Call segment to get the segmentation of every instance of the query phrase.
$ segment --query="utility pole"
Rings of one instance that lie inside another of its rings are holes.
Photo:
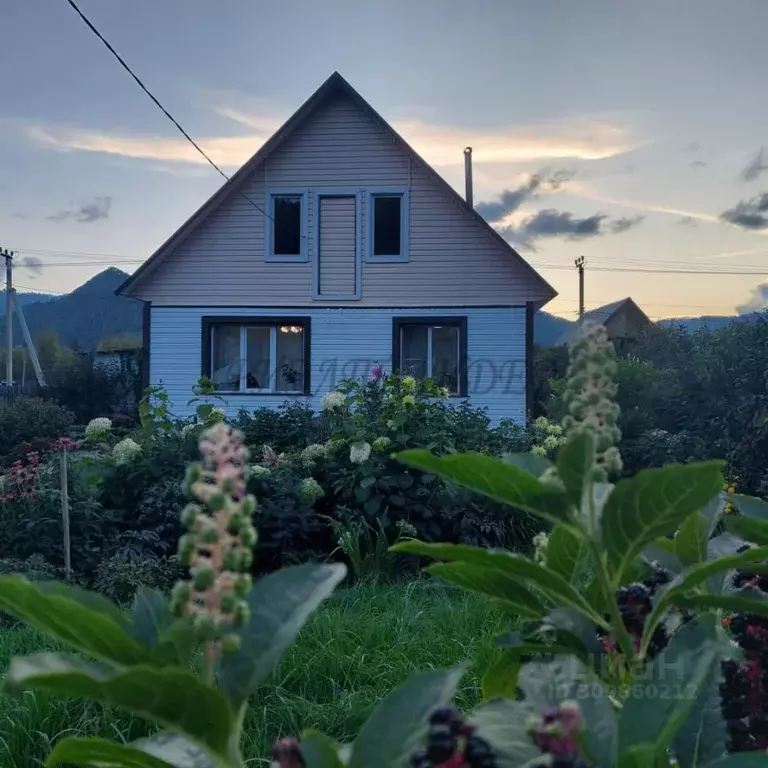
[[[584,274],[585,258],[583,255],[574,260],[575,266],[577,267],[579,279],[579,307],[578,311],[580,323],[582,319],[585,311],[584,302]]]
[[[5,259],[6,273],[6,341],[6,385],[9,392],[12,391],[13,381],[13,363],[12,359],[13,343],[13,315],[12,310],[13,304],[12,293],[13,289],[12,262],[13,254],[6,249],[0,250],[0,254]]]

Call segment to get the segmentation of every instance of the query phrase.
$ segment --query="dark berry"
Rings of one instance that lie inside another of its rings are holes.
[[[413,753],[410,758],[410,765],[414,768],[431,768],[431,764],[429,758],[425,749],[420,749]]]
[[[470,768],[494,768],[496,764],[496,759],[492,748],[487,741],[478,736],[474,735],[467,739],[464,754],[466,761]]]
[[[453,730],[451,724],[440,723],[431,726],[428,732],[427,745],[427,755],[431,763],[438,764],[446,762],[454,753],[456,746]]]
[[[435,709],[430,716],[429,721],[431,725],[450,723],[461,720],[459,713],[451,707],[446,706]]]

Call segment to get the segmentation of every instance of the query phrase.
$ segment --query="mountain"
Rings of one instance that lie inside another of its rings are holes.
[[[702,328],[706,328],[711,331],[715,331],[727,326],[732,322],[748,322],[756,320],[761,314],[760,312],[754,312],[736,316],[710,316],[675,318],[660,320],[659,325],[666,327],[682,326],[687,332],[693,332]]]
[[[553,346],[564,333],[567,328],[571,325],[571,321],[549,313],[540,311],[535,314],[534,319],[534,343],[543,346]]]
[[[16,291],[16,298],[22,306],[33,303],[50,301],[54,298],[48,294],[31,292],[20,292]],[[6,309],[5,290],[0,290],[0,317],[4,317]]]
[[[59,345],[92,351],[104,337],[142,337],[142,303],[136,300],[116,296],[115,291],[128,276],[121,270],[111,267],[98,274],[70,293],[53,299],[49,297],[42,301],[24,302],[24,313],[32,338],[46,331],[52,331],[58,336]],[[20,340],[22,334],[14,317],[14,338]],[[4,329],[5,319],[1,318],[0,327]],[[20,299],[26,295],[19,293]]]

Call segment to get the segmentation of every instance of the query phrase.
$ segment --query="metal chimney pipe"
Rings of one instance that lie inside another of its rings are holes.
[[[473,191],[472,168],[472,148],[469,146],[464,149],[465,163],[465,198],[469,206],[473,208]]]

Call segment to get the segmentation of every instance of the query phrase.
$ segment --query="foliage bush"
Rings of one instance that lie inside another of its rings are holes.
[[[23,458],[30,451],[48,447],[53,442],[67,433],[74,421],[74,415],[70,410],[51,401],[40,398],[19,397],[8,403],[0,403],[0,467],[8,465],[12,462]]]

